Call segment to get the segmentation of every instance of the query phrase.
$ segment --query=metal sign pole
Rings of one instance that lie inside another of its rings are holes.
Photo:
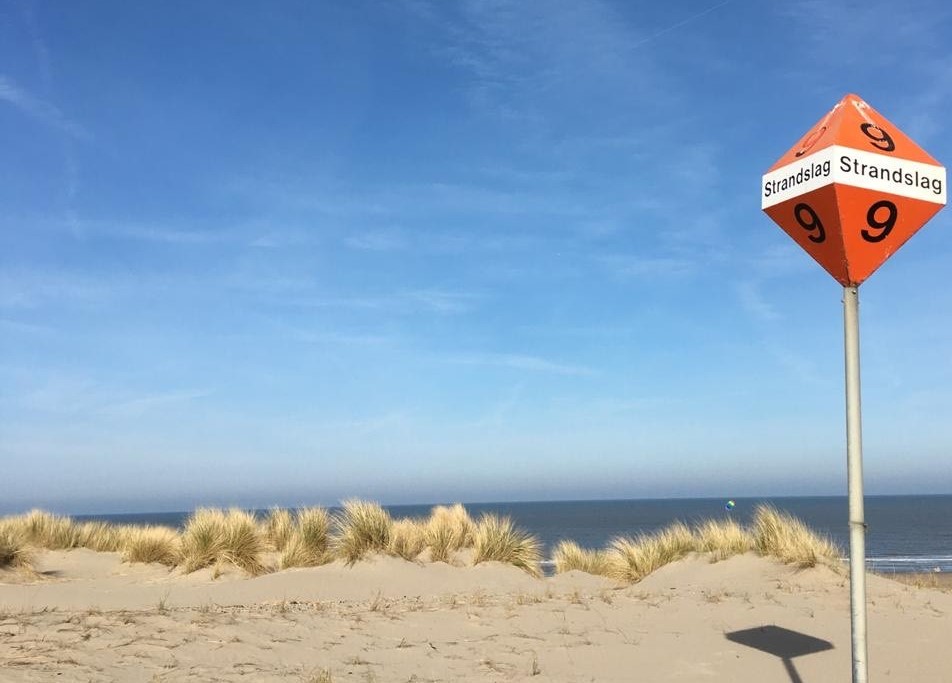
[[[862,455],[859,337],[859,299],[857,286],[845,286],[844,291],[844,322],[848,484],[849,500],[851,632],[852,640],[852,683],[867,683],[867,641],[865,543],[865,533]]]

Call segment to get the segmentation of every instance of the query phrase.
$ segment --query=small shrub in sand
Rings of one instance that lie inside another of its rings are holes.
[[[389,514],[377,503],[351,499],[343,502],[342,510],[335,518],[336,535],[335,544],[337,554],[349,564],[353,564],[369,552],[385,552],[389,545],[393,521]]]
[[[841,551],[832,541],[813,532],[800,520],[771,506],[761,505],[755,510],[753,528],[755,547],[758,553],[775,558],[785,563],[792,564],[802,568],[813,567],[821,563],[836,567]]]
[[[265,519],[263,532],[267,541],[275,550],[279,552],[283,551],[289,540],[295,528],[293,516],[289,510],[281,508],[272,508]]]
[[[130,527],[124,530],[120,551],[122,560],[131,563],[160,563],[171,567],[178,564],[180,557],[180,541],[178,533],[172,528],[161,526],[148,526],[144,527]]]
[[[496,561],[511,564],[536,577],[540,576],[541,545],[535,537],[515,528],[509,518],[491,514],[484,514],[476,525],[473,541],[473,564],[488,561]]]
[[[280,562],[280,568],[318,566],[326,563],[333,559],[328,550],[330,519],[328,512],[323,508],[319,507],[301,508],[297,513],[292,531],[282,551]]]
[[[228,562],[252,575],[257,575],[266,571],[259,556],[265,549],[264,541],[259,535],[255,519],[252,514],[238,509],[231,509],[227,512],[217,509],[199,508],[188,520],[181,539],[181,555],[183,568],[187,573],[216,564]]]
[[[431,561],[449,562],[452,553],[463,548],[472,547],[476,525],[463,505],[457,503],[451,506],[437,506],[432,509],[430,517],[426,523],[425,536],[425,543],[430,549]]]
[[[426,523],[417,519],[401,519],[393,522],[388,550],[389,554],[413,561],[426,548]]]
[[[609,553],[611,566],[609,573],[613,578],[629,583],[637,582],[659,568],[682,558],[696,549],[696,541],[690,529],[682,523],[678,522],[673,525],[653,534],[639,536],[635,538],[618,538],[613,541]]]
[[[553,551],[553,558],[556,574],[576,570],[596,575],[606,575],[610,573],[611,565],[608,554],[601,550],[590,550],[584,549],[574,542],[562,540]]]
[[[13,524],[3,524],[0,528],[0,568],[27,569],[32,569],[32,553],[23,537]]]
[[[753,550],[755,544],[753,535],[746,529],[733,520],[708,520],[698,525],[695,530],[698,552],[711,553],[711,560],[715,562]]]

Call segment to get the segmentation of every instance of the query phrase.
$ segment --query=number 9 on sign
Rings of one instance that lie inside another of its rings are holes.
[[[798,203],[794,208],[794,216],[798,224],[804,229],[811,233],[808,237],[809,240],[818,244],[824,242],[826,238],[826,232],[819,217],[813,209],[808,205],[804,203]]]
[[[861,232],[863,239],[872,243],[877,243],[885,239],[890,233],[895,226],[898,214],[897,206],[892,202],[888,200],[881,200],[871,205],[867,213],[866,219],[869,227],[880,232],[874,233],[864,228]]]

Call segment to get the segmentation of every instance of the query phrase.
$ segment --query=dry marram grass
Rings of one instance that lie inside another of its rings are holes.
[[[430,517],[426,524],[425,535],[425,542],[430,551],[431,561],[449,562],[453,553],[464,548],[473,547],[476,525],[463,505],[458,503],[451,506],[435,506],[431,511]]]
[[[735,555],[746,553],[754,549],[754,537],[750,532],[732,519],[725,520],[708,520],[698,525],[695,529],[695,533],[698,551],[711,554],[712,561],[720,561]]]
[[[33,556],[24,539],[16,528],[11,524],[0,525],[0,568],[31,569]]]
[[[582,571],[590,574],[606,576],[610,574],[611,566],[609,555],[604,550],[590,550],[581,548],[576,542],[563,540],[557,545],[553,552],[553,559],[556,573],[562,573],[574,570]]]
[[[616,538],[612,543],[609,551],[610,565],[609,575],[621,581],[632,583],[639,581],[652,572],[665,565],[682,558],[697,548],[694,536],[690,529],[682,523],[678,522],[654,534],[643,535],[633,538]]]
[[[171,567],[179,564],[181,553],[179,534],[172,528],[160,526],[148,526],[144,527],[131,527],[126,529],[122,539],[120,553],[123,561],[133,563],[160,563]]]
[[[389,545],[393,522],[389,514],[379,504],[355,499],[351,499],[343,502],[341,511],[334,521],[337,534],[335,546],[338,555],[351,565],[371,552],[385,552]]]
[[[476,525],[473,544],[473,565],[486,561],[496,561],[511,564],[522,569],[533,576],[540,576],[541,545],[536,538],[514,527],[511,519],[493,514],[484,514]]]
[[[411,561],[415,560],[426,547],[426,525],[422,520],[414,519],[401,519],[393,522],[388,550],[390,554]]]
[[[292,531],[284,548],[280,560],[280,567],[284,569],[294,567],[307,567],[325,564],[333,559],[329,551],[329,531],[331,522],[329,514],[324,508],[319,507],[301,508],[297,513]]]
[[[226,512],[218,509],[200,508],[187,521],[181,540],[181,555],[183,568],[187,573],[209,566],[229,563],[253,575],[261,574],[266,570],[260,557],[265,548],[264,540],[259,536],[255,519],[252,514],[238,509],[231,509]]]
[[[294,520],[290,511],[282,508],[272,508],[266,518],[264,524],[264,533],[267,543],[276,551],[280,552],[284,550],[294,530]]]
[[[755,511],[753,526],[753,532],[756,550],[762,555],[771,556],[785,563],[794,564],[802,568],[812,567],[822,563],[837,568],[837,561],[841,554],[840,549],[829,539],[819,535],[811,530],[800,520],[771,506],[761,504]]]

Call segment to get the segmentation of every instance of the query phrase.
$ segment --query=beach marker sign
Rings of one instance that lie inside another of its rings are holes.
[[[849,507],[849,551],[852,673],[852,683],[868,682],[864,503],[863,488],[859,342],[859,286],[947,203],[946,169],[879,113],[855,94],[847,94],[761,177],[761,208],[843,287],[847,467]]]
[[[946,169],[882,115],[855,94],[848,94],[762,176],[761,208],[812,257],[843,286],[857,286],[865,280],[947,203]]]

